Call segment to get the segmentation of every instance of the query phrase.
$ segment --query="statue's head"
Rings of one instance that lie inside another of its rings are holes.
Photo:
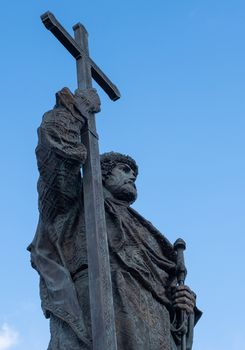
[[[107,191],[115,198],[129,203],[129,204],[133,203],[136,199],[137,195],[137,190],[135,185],[135,181],[138,174],[138,167],[135,161],[129,156],[114,152],[109,152],[101,155],[101,167],[103,184]]]

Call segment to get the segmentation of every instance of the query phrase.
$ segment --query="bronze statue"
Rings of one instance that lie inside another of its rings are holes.
[[[56,96],[55,108],[45,114],[38,132],[39,140],[36,152],[40,176],[38,184],[40,218],[35,238],[30,246],[32,266],[37,270],[40,276],[40,292],[43,310],[46,317],[50,319],[51,338],[48,350],[93,350],[91,326],[87,253],[84,216],[83,181],[80,170],[87,157],[87,150],[80,139],[88,114],[100,111],[99,99],[94,89],[78,90],[73,94],[65,87]],[[101,155],[101,165],[106,223],[109,251],[117,345],[117,350],[181,350],[181,327],[178,316],[184,311],[186,315],[186,349],[190,350],[192,346],[193,327],[202,313],[195,307],[195,294],[185,285],[177,285],[177,256],[173,246],[152,224],[130,207],[137,197],[135,182],[138,174],[137,163],[130,157],[119,153],[112,152]]]

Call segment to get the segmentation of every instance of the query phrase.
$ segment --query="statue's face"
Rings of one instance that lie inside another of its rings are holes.
[[[131,167],[127,164],[122,163],[118,163],[111,171],[104,180],[104,187],[112,194],[114,198],[125,201],[129,203],[133,203],[136,199],[137,195],[137,190],[135,184],[136,176],[134,172]]]

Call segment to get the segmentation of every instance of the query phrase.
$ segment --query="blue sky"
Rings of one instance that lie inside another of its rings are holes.
[[[111,102],[99,88],[103,111],[97,116],[101,152],[113,150],[129,154],[137,160],[140,172],[137,183],[139,195],[134,207],[155,225],[173,242],[180,236],[187,241],[186,260],[188,271],[187,283],[198,295],[198,305],[205,313],[196,328],[194,350],[244,350],[244,296],[245,292],[244,271],[245,221],[244,216],[245,194],[244,138],[245,118],[245,52],[244,45],[245,23],[245,1],[209,0],[157,0],[91,1],[65,0],[33,1],[2,1],[2,15],[0,24],[1,46],[0,84],[1,102],[1,181],[0,185],[1,241],[0,268],[1,283],[0,298],[0,350],[46,350],[49,337],[48,323],[42,315],[38,293],[38,276],[29,264],[29,256],[25,249],[32,239],[38,219],[36,183],[38,177],[34,152],[37,139],[36,131],[43,113],[54,105],[54,93],[65,85],[73,91],[76,87],[75,61],[43,25],[38,16],[50,9],[71,34],[73,23],[82,22],[89,32],[90,55],[119,88],[123,97],[118,102]]]

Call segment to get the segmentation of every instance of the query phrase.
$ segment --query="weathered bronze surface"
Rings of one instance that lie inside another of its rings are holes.
[[[100,110],[100,102],[95,90],[89,87],[91,80],[73,94],[66,87],[56,94],[56,104],[52,111],[45,113],[38,131],[38,145],[36,149],[37,162],[40,175],[38,183],[39,203],[39,222],[34,240],[29,247],[32,265],[40,274],[40,293],[43,311],[46,317],[50,319],[51,338],[48,350],[115,350],[191,350],[194,325],[200,317],[201,313],[195,306],[195,295],[184,283],[186,271],[183,256],[183,241],[177,241],[175,247],[148,221],[130,207],[137,197],[135,182],[138,174],[137,164],[131,157],[115,152],[106,153],[99,158],[103,178],[97,178],[97,186],[101,186],[108,244],[107,256],[109,264],[109,273],[112,285],[111,299],[115,316],[115,326],[116,344],[111,344],[105,349],[106,342],[100,347],[98,339],[103,339],[105,331],[111,336],[112,329],[103,326],[110,325],[108,303],[104,305],[105,324],[94,333],[92,313],[96,310],[96,304],[102,301],[96,299],[97,291],[90,288],[88,268],[93,262],[93,256],[88,257],[86,211],[97,211],[96,195],[91,202],[89,197],[92,193],[81,174],[81,167],[85,168],[89,158],[89,146],[84,133],[94,133],[92,140],[97,137],[94,129],[90,130],[88,121],[91,116]],[[83,28],[79,25],[74,28],[76,41],[80,40]],[[104,250],[100,245],[102,240],[94,240],[95,249],[90,248],[90,252]],[[103,269],[98,271],[99,286],[109,283],[103,278]],[[78,65],[78,73],[86,68],[81,61]],[[84,53],[84,47],[77,45]]]
[[[94,111],[91,107],[86,114],[82,113],[86,120],[81,131],[82,141],[86,149],[87,155],[86,160],[83,165],[83,181],[84,213],[87,250],[90,297],[90,307],[93,343],[93,350],[117,350],[117,346],[114,313],[109,257],[106,228],[103,195],[100,162],[98,139],[96,129],[95,116],[93,112],[99,111],[100,107],[99,102],[97,107]],[[74,29],[75,41],[66,31],[56,19],[52,13],[48,12],[41,16],[41,18],[44,24],[68,50],[76,60],[77,72],[77,78],[79,91],[83,90],[83,104],[88,100],[92,101],[91,90],[85,90],[92,88],[92,76],[113,101],[118,99],[120,94],[117,88],[89,57],[88,40],[88,34],[84,26],[79,23],[72,28]],[[80,98],[80,103],[76,103],[76,108],[80,110],[79,104],[82,102]],[[88,91],[90,91],[90,96],[88,96]]]
[[[89,57],[87,52],[79,45],[60,24],[52,13],[48,11],[41,16],[42,21],[47,29],[51,31],[55,36],[65,47],[72,55],[76,60],[83,58],[87,61],[87,63],[91,68],[91,73],[93,78],[101,87],[108,95],[114,101],[120,98],[120,93],[117,88],[110,80],[100,69],[93,60]],[[79,23],[72,28],[77,29],[75,28],[80,25]]]

